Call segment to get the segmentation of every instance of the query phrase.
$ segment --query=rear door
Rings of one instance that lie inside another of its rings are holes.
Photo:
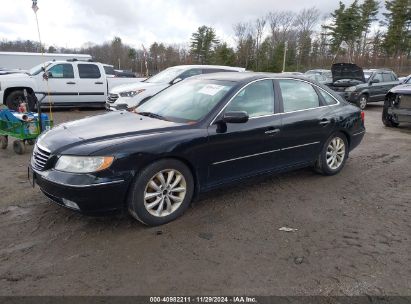
[[[384,99],[385,97],[385,96],[391,88],[399,84],[398,78],[391,72],[387,72],[383,74],[384,86]]]
[[[277,80],[280,90],[282,117],[282,122],[281,135],[282,141],[281,162],[286,166],[296,166],[314,161],[320,152],[324,143],[334,130],[335,124],[333,105],[338,103],[334,98],[325,91],[307,82],[295,79]]]
[[[48,80],[41,80],[42,91],[46,92],[50,92],[51,101],[57,104],[72,103],[77,101],[79,88],[78,81],[78,75],[76,75],[72,63],[59,63],[52,65],[46,70],[49,75]],[[48,103],[48,98],[43,101]]]
[[[106,89],[107,85],[104,71],[100,65],[92,63],[82,63],[78,62],[77,65],[79,77],[79,95],[78,102],[89,103],[104,103],[106,98]]]

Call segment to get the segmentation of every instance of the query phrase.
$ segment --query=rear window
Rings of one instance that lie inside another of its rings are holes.
[[[103,66],[105,71],[105,74],[108,75],[115,75],[115,72],[113,67],[111,66]]]
[[[101,74],[99,69],[97,65],[93,64],[78,64],[79,75],[81,79],[82,78],[96,79],[101,77]]]

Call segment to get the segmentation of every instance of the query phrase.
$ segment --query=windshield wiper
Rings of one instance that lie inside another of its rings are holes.
[[[137,112],[137,114],[144,116],[151,117],[149,118],[154,118],[162,120],[168,120],[165,117],[155,113],[149,112]]]

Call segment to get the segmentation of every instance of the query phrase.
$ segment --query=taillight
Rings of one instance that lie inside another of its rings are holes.
[[[361,111],[361,119],[364,125],[365,121],[365,112],[363,111]]]

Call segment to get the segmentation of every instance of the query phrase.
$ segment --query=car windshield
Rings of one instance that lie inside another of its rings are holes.
[[[183,68],[173,67],[171,67],[151,77],[144,82],[153,83],[169,83],[175,79],[177,78],[177,76],[181,74],[184,70]]]
[[[32,76],[34,76],[38,74],[42,71],[43,71],[43,68],[47,68],[51,63],[52,62],[45,62],[47,63],[42,63],[34,67],[29,70],[29,74]]]
[[[177,84],[156,95],[140,106],[134,111],[139,114],[176,122],[181,122],[185,123],[196,122],[203,118],[219,103],[235,84],[235,82],[210,80],[190,79]]]
[[[404,83],[411,84],[411,76],[406,76],[408,77],[404,82]]]

